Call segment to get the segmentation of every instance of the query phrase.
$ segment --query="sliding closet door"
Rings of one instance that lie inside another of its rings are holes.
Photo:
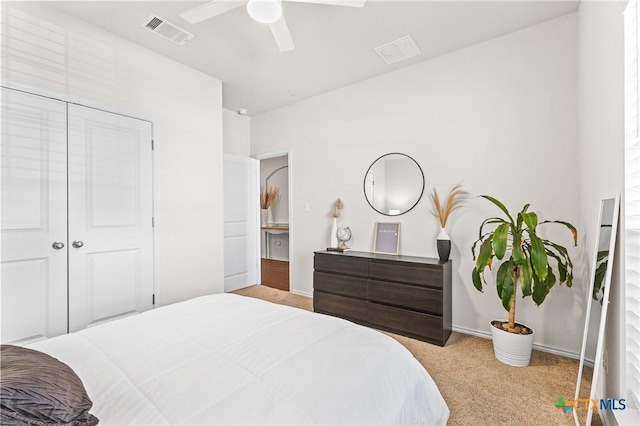
[[[69,184],[69,327],[72,332],[101,322],[152,308],[153,287],[152,210],[152,145],[151,123],[119,115],[69,104],[68,165]]]
[[[66,103],[3,88],[1,112],[2,147],[1,222],[1,343],[21,343],[67,333],[67,207],[66,198],[67,187],[66,164]]]

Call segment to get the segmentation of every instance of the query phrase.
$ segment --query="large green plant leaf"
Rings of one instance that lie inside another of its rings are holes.
[[[478,272],[482,272],[487,266],[492,256],[492,241],[493,237],[491,234],[481,245],[476,263],[476,268]]]
[[[567,268],[565,264],[563,259],[556,253],[553,251],[547,248],[546,252],[549,257],[553,257],[557,262],[557,267],[559,276],[559,280],[560,284],[561,284],[567,280]]]
[[[482,292],[483,288],[481,279],[480,274],[476,267],[475,266],[472,272],[472,280],[474,285],[477,290]]]
[[[600,300],[598,296],[601,292],[606,274],[608,262],[608,250],[603,251],[599,251],[597,257],[597,266],[594,277],[594,285],[592,293],[594,300]]]
[[[551,269],[551,267],[548,267],[546,276],[544,280],[538,280],[534,274],[534,285],[533,289],[532,298],[538,306],[543,303],[546,297],[556,282],[556,278]]]
[[[531,204],[526,204],[518,215],[517,218],[517,230],[515,230],[516,232],[521,230],[522,229],[523,217],[522,215],[527,211],[530,205]]]
[[[515,289],[512,276],[515,265],[512,261],[506,261],[500,265],[496,277],[496,284],[498,295],[501,299],[504,309],[508,312],[511,308],[511,302]]]
[[[531,262],[533,267],[534,275],[537,275],[542,282],[546,279],[548,268],[548,260],[546,252],[544,243],[536,234],[533,230],[529,229],[527,232],[529,236],[531,243],[530,253],[531,257]]]
[[[553,249],[554,250],[563,258],[563,262],[565,263],[568,269],[573,269],[573,264],[566,248],[558,244],[552,242],[548,240],[543,240],[543,242],[549,249]]]
[[[525,223],[529,229],[534,230],[535,230],[538,224],[538,218],[536,214],[537,213],[531,212],[528,213],[522,212],[521,215]]]
[[[524,297],[530,296],[532,293],[532,287],[533,273],[531,263],[528,261],[521,265],[521,281],[520,283],[523,296]]]
[[[502,260],[504,256],[506,251],[507,243],[509,232],[510,227],[508,223],[503,223],[496,228],[494,232],[493,239],[493,248],[494,254],[498,260]]]
[[[548,249],[550,251],[554,250],[558,260],[558,267],[560,276],[560,280],[565,282],[565,285],[570,288],[573,282],[573,264],[566,248],[554,243],[547,240],[542,240]],[[563,273],[562,269],[566,269],[564,278]]]
[[[479,197],[482,197],[490,201],[503,211],[508,218],[511,223],[515,223],[512,217],[507,209],[504,205],[503,203],[493,197],[486,195],[482,195]]]
[[[487,225],[499,224],[504,223],[508,223],[502,218],[496,217],[492,217],[485,220],[484,220],[479,229],[479,236],[478,240],[482,240],[488,235],[492,233],[494,232],[492,231],[485,233],[484,232],[484,227]]]
[[[523,250],[522,233],[517,233],[512,236],[513,237],[512,246],[512,258],[515,264],[521,265],[527,261],[527,258]]]
[[[577,246],[577,229],[571,224],[565,221],[552,220],[548,220],[540,223],[540,224],[551,223],[556,223],[561,224],[565,226],[571,231],[574,243],[574,246]]]

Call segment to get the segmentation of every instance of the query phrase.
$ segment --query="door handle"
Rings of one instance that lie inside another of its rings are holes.
[[[77,240],[73,242],[72,245],[75,248],[79,248],[83,247],[84,244],[83,241]]]
[[[65,246],[66,245],[62,242],[60,241],[57,241],[53,242],[52,246],[55,250],[59,250],[64,248]]]

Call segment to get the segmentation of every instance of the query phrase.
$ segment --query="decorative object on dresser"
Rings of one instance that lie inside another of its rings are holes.
[[[493,339],[495,356],[500,361],[513,366],[525,366],[529,364],[533,342],[534,332],[531,328],[515,322],[516,296],[520,285],[523,297],[531,296],[536,305],[542,304],[553,286],[557,283],[566,282],[567,287],[571,287],[573,278],[573,264],[566,248],[556,243],[538,236],[538,225],[553,223],[564,225],[571,231],[574,246],[578,244],[576,227],[567,222],[554,220],[539,222],[536,213],[527,211],[530,205],[526,204],[514,219],[502,202],[488,195],[481,195],[499,208],[508,218],[492,217],[484,220],[479,229],[479,238],[472,247],[475,265],[471,275],[476,290],[483,291],[485,269],[493,263],[494,256],[499,261],[506,259],[498,268],[496,276],[496,287],[504,309],[509,313],[507,321],[492,321],[490,327]],[[550,257],[556,260],[558,276],[557,278],[549,261]],[[492,231],[485,231],[485,225],[497,225]]]
[[[431,213],[437,218],[441,228],[437,238],[437,251],[440,259],[445,260],[449,259],[451,248],[451,241],[446,229],[446,224],[453,211],[463,206],[464,201],[468,195],[467,191],[463,190],[461,184],[456,184],[449,192],[446,198],[441,201],[436,189],[432,189],[431,197],[434,208]]]
[[[352,251],[343,253],[318,251],[314,256],[314,311],[344,318],[357,323],[444,346],[451,333],[452,309],[451,287],[452,273],[452,262],[429,258],[409,256],[391,255]]]
[[[333,220],[331,229],[330,234],[330,248],[338,248],[339,243],[337,234],[338,228],[337,219],[341,216],[341,211],[345,206],[339,197],[333,204],[332,211],[332,216]]]
[[[374,252],[384,254],[398,254],[399,247],[400,227],[400,223],[382,223],[378,222],[375,224],[374,245]]]
[[[347,225],[347,227],[337,229],[337,234],[336,234],[340,243],[338,247],[342,252],[351,250],[346,244],[346,242],[350,240],[352,238],[352,234],[350,229]]]
[[[387,216],[396,216],[406,213],[414,208],[421,199],[425,185],[424,174],[418,163],[408,155],[399,153],[389,153],[380,157],[373,162],[365,174],[364,183],[364,191],[365,197],[370,206],[377,212]]]

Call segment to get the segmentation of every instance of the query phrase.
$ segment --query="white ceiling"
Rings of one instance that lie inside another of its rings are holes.
[[[344,7],[305,3],[283,2],[283,10],[296,47],[295,51],[280,53],[268,26],[253,21],[242,7],[194,25],[189,24],[177,15],[204,2],[182,1],[112,1],[57,1],[47,3],[70,14],[223,81],[223,106],[232,110],[246,108],[253,115],[410,65],[560,16],[576,11],[580,1],[505,0],[501,1],[486,1],[368,0],[363,8]],[[392,66],[385,64],[372,49],[409,34],[413,38],[423,54]],[[195,38],[181,48],[140,27],[152,12],[194,34]]]

